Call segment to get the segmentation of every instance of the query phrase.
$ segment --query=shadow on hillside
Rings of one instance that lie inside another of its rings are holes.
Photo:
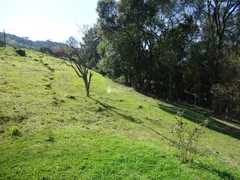
[[[176,107],[183,108],[181,109],[186,109],[186,108],[190,110],[204,115],[213,117],[223,119],[225,118],[213,113],[211,110],[202,108],[197,106],[194,106],[194,105],[183,102],[169,101],[165,99],[159,99],[162,101],[168,104],[170,104]],[[236,119],[227,118],[228,119],[224,119],[228,122],[235,124],[235,125],[240,127],[240,121],[239,121]]]
[[[129,115],[123,114],[122,112],[118,112],[121,110],[113,106],[111,106],[104,102],[104,103],[91,97],[90,97],[92,100],[99,104],[106,109],[113,113],[114,113],[127,120],[135,123],[138,124],[143,127],[155,133],[160,136],[164,139],[168,141],[173,144],[176,144],[176,142],[163,135],[163,134],[157,131],[152,128],[145,125],[144,124],[142,121]]]
[[[142,125],[143,127],[150,130],[160,136],[164,139],[175,145],[177,144],[177,142],[173,140],[172,140],[165,136],[161,133],[157,131],[150,127],[146,126],[143,124]]]
[[[228,170],[222,170],[216,169],[213,165],[207,164],[205,164],[201,162],[197,163],[199,164],[195,164],[191,167],[198,169],[203,169],[210,172],[211,173],[217,174],[220,178],[225,179],[233,179],[233,180],[236,178],[233,175],[228,172],[226,171]]]
[[[168,113],[172,114],[176,114],[178,110],[179,111],[184,111],[183,116],[185,118],[195,123],[200,123],[206,120],[208,120],[209,121],[208,128],[221,133],[224,134],[231,136],[235,138],[240,139],[240,129],[234,127],[226,124],[219,121],[217,121],[210,116],[205,113],[193,112],[195,111],[190,110],[180,107],[175,107],[169,106],[162,104],[159,103],[158,106],[159,108]]]
[[[121,111],[117,108],[113,106],[111,106],[104,102],[100,102],[100,101],[95,99],[91,97],[90,97],[92,100],[99,104],[107,110],[109,110],[109,111],[118,115],[127,120],[135,123],[140,124],[142,123],[142,121],[133,117],[129,115],[126,115],[118,111]]]

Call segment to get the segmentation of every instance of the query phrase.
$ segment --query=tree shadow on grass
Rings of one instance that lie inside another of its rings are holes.
[[[217,169],[213,166],[215,165],[208,164],[202,163],[204,162],[200,162],[197,164],[195,164],[191,167],[193,168],[200,169],[204,169],[205,171],[209,171],[211,173],[217,174],[220,178],[225,179],[233,180],[237,178],[235,177],[226,170],[223,170]]]
[[[206,114],[204,114],[190,110],[180,107],[169,106],[162,104],[159,103],[158,106],[161,109],[166,112],[172,114],[176,114],[178,110],[183,111],[184,111],[183,116],[185,118],[195,123],[200,123],[206,120],[210,121],[209,122],[207,128],[208,126],[208,128],[221,133],[224,134],[231,136],[237,139],[240,139],[240,129],[236,127],[232,126],[226,124],[216,120],[210,116]]]
[[[161,133],[155,130],[154,129],[143,124],[142,125],[143,127],[150,130],[160,136],[164,139],[175,145],[177,144],[177,142],[173,140],[172,140],[165,136]]]
[[[173,144],[176,144],[176,142],[163,135],[163,134],[157,131],[152,128],[145,125],[144,125],[143,121],[140,120],[129,115],[123,114],[122,112],[118,112],[121,111],[117,108],[113,106],[111,106],[104,102],[100,102],[100,101],[95,99],[91,97],[90,97],[92,100],[101,105],[105,108],[111,112],[116,114],[125,119],[131,122],[133,122],[140,125],[145,128],[155,133],[163,138]]]
[[[142,121],[129,115],[123,114],[122,112],[118,112],[121,111],[117,108],[113,106],[109,105],[108,104],[104,102],[100,102],[100,101],[95,99],[91,97],[89,98],[91,99],[102,106],[103,107],[111,112],[116,114],[127,120],[135,123],[140,124],[142,123]]]
[[[240,121],[236,120],[238,119],[233,119],[229,118],[225,119],[225,117],[222,117],[212,112],[211,110],[202,108],[203,107],[194,106],[194,105],[183,102],[179,102],[169,101],[165,99],[161,99],[161,101],[166,102],[164,103],[171,104],[173,106],[185,109],[187,108],[187,109],[204,115],[213,117],[222,119],[235,125],[240,127]]]

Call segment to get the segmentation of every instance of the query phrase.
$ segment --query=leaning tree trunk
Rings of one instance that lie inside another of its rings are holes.
[[[172,74],[173,70],[172,69],[172,65],[170,68],[169,79],[168,92],[168,100],[170,101],[171,100],[172,88]]]

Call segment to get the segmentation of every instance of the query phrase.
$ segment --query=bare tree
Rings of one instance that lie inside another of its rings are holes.
[[[85,50],[84,48],[84,44],[80,42],[78,42],[75,38],[71,37],[70,37],[68,41],[68,46],[70,51],[69,54],[68,63],[65,63],[69,66],[75,71],[78,76],[79,77],[83,79],[86,91],[86,96],[90,97],[90,88],[91,80],[93,75],[91,71],[89,70],[88,63],[89,59],[88,54]]]

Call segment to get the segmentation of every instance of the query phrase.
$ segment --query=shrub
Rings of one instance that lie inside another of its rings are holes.
[[[180,112],[178,111],[176,115],[174,117],[176,118],[177,122],[173,128],[173,132],[176,137],[177,137],[178,141],[178,147],[180,151],[180,154],[179,159],[181,163],[186,163],[193,160],[195,153],[196,155],[199,139],[204,132],[204,127],[207,126],[208,122],[207,120],[200,124],[196,126],[191,126],[185,122],[183,120],[182,116],[184,112]]]
[[[54,53],[50,48],[46,47],[42,47],[38,50],[41,52],[46,54],[53,55]]]
[[[26,53],[25,50],[18,49],[17,51],[16,49],[16,53],[19,55],[23,57],[26,57]]]
[[[0,42],[0,47],[4,47],[4,43],[1,39]]]
[[[65,49],[56,49],[54,53],[54,56],[58,58],[67,57],[67,55],[65,51],[63,50]]]

